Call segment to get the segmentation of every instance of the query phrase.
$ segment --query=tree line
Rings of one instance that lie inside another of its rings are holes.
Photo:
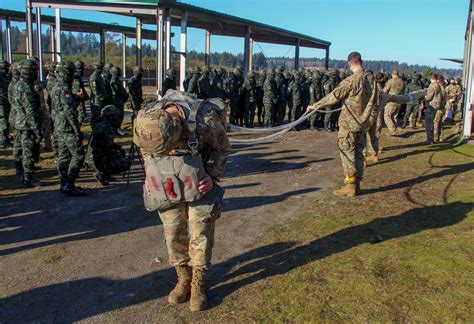
[[[74,60],[81,60],[90,65],[99,58],[100,42],[96,34],[64,32],[61,35],[61,43],[62,55],[66,58]],[[389,71],[395,68],[404,73],[410,73],[415,70],[426,75],[432,72],[437,72],[450,77],[460,75],[461,69],[442,69],[425,65],[416,65],[384,60],[366,60],[363,65],[368,69],[376,72],[381,71]],[[261,52],[253,53],[253,66],[255,70],[271,68],[282,66],[289,70],[294,69],[294,59],[289,57],[267,57]],[[212,53],[210,57],[210,65],[214,66],[220,66],[228,68],[243,67],[244,63],[244,58],[242,53],[235,54],[228,52]],[[121,64],[122,56],[122,42],[120,34],[108,32],[106,39],[106,56],[108,61],[114,64]],[[26,52],[25,44],[26,32],[15,26],[12,29],[12,52]],[[142,44],[143,67],[154,69],[155,65],[156,49],[149,44]],[[192,50],[187,53],[188,66],[192,68],[203,64],[205,57],[205,53]],[[325,63],[324,58],[300,58],[300,66],[323,68]],[[136,51],[136,44],[126,45],[127,64],[133,67]],[[50,36],[49,29],[46,29],[42,36],[42,52],[49,52]],[[329,68],[347,69],[347,64],[345,60],[330,59]],[[174,68],[178,68],[179,55],[173,53]],[[14,57],[20,59],[23,55],[17,55]],[[6,39],[5,31],[2,39]]]

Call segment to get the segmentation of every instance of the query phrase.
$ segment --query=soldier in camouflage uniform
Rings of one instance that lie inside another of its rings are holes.
[[[124,149],[118,144],[114,143],[115,126],[121,117],[121,113],[119,109],[112,105],[109,105],[102,109],[102,121],[95,126],[89,143],[89,147],[87,153],[87,165],[95,170],[94,177],[98,180],[101,185],[105,186],[109,185],[109,181],[114,181],[113,175],[122,173],[126,171],[130,168],[130,161],[126,158]]]
[[[211,88],[212,98],[221,98],[219,99],[225,100],[226,98],[226,94],[224,82],[224,76],[225,70],[221,67],[219,67],[213,77],[211,83]]]
[[[23,175],[21,182],[25,187],[36,187],[39,183],[33,179],[37,147],[42,139],[41,121],[40,123],[41,113],[40,108],[36,99],[36,95],[34,91],[33,84],[37,77],[35,62],[31,60],[23,60],[19,66],[20,76],[19,80],[15,83],[12,93],[12,105],[14,108],[14,116],[15,118],[14,125],[16,133],[15,138],[15,142],[14,153],[14,160],[16,164],[22,163]]]
[[[13,63],[10,68],[10,73],[12,77],[8,89],[8,100],[11,108],[9,118],[9,123],[10,127],[13,132],[13,154],[16,172],[16,175],[21,176],[22,174],[21,149],[21,139],[20,132],[15,130],[16,110],[14,103],[14,97],[13,93],[15,85],[19,81],[20,77],[19,67],[18,63]]]
[[[238,81],[238,102],[237,107],[238,122],[241,127],[244,126],[244,116],[245,104],[244,91],[243,87],[244,79],[242,70],[239,67],[234,70],[234,75],[235,77]]]
[[[46,79],[46,89],[48,94],[47,97],[48,113],[49,111],[51,130],[50,129],[51,137],[51,146],[55,160],[57,158],[58,152],[58,143],[57,138],[54,132],[54,111],[52,105],[51,98],[52,90],[57,82],[56,71],[56,62],[50,62],[47,67],[48,73]]]
[[[242,92],[242,84],[239,75],[239,70],[235,69],[233,73],[230,74],[230,78],[226,82],[226,88],[230,102],[230,124],[238,125],[239,113],[239,109],[240,99]]]
[[[390,136],[397,136],[397,117],[400,111],[401,106],[397,103],[387,103],[387,106],[385,107],[384,116],[384,120],[387,127],[389,131]],[[383,91],[391,95],[399,95],[405,92],[405,82],[399,76],[398,70],[392,70],[392,77],[386,84]]]
[[[97,63],[94,65],[95,69],[89,79],[90,95],[90,102],[91,118],[90,125],[93,130],[95,126],[100,120],[100,116],[102,108],[105,107],[105,100],[106,92],[104,80],[101,76],[103,69],[103,63]]]
[[[257,109],[257,117],[259,127],[263,126],[263,107],[264,107],[263,103],[263,99],[264,95],[263,88],[264,82],[266,78],[266,70],[261,70],[259,73],[258,77],[256,80],[256,89],[257,103],[256,101]]]
[[[373,109],[379,110],[389,101],[405,102],[415,99],[409,95],[402,96],[398,96],[382,93],[376,85],[371,74],[363,70],[361,55],[356,52],[351,52],[348,57],[348,64],[353,74],[344,80],[329,94],[322,99],[315,105],[308,107],[308,111],[326,106],[332,106],[342,101],[342,109],[339,121],[338,143],[345,179],[344,178],[345,185],[341,189],[333,191],[335,195],[353,197],[360,194],[360,182],[363,178],[364,160],[364,152],[366,144],[366,134],[370,126],[371,118],[379,112]]]
[[[243,85],[245,100],[245,106],[244,119],[245,127],[254,128],[254,122],[257,98],[256,93],[256,85],[255,74],[252,70],[251,72],[249,72],[245,81]]]
[[[198,185],[199,192],[206,194],[203,198],[192,203],[185,202],[173,204],[172,208],[158,211],[163,226],[170,264],[175,267],[178,278],[178,283],[167,299],[170,304],[184,303],[190,293],[190,311],[201,311],[207,307],[207,300],[204,287],[204,276],[210,265],[214,240],[215,221],[220,217],[220,209],[223,193],[217,182],[223,177],[226,164],[230,151],[230,145],[226,132],[226,120],[224,113],[219,113],[205,105],[198,110],[196,120],[197,124],[196,133],[199,145],[198,150],[201,155],[205,173]],[[180,94],[168,93],[162,100],[154,105],[147,106],[146,110],[139,113],[134,132],[134,142],[140,147],[145,159],[151,155],[155,157],[176,155],[178,152],[189,151],[187,132],[182,129],[187,126],[187,122],[183,117],[188,114],[180,104],[174,104],[173,98],[179,98]],[[196,101],[187,95],[186,100],[192,104]],[[148,187],[149,181],[147,177],[144,188]],[[148,138],[154,138],[153,144],[149,142]],[[222,100],[220,104],[224,108]]]
[[[10,64],[6,61],[0,61],[0,141],[4,148],[11,146],[9,135],[10,129],[9,120],[10,108],[10,104],[8,100],[8,89],[11,79],[11,75],[9,70]]]
[[[61,179],[60,193],[71,196],[81,196],[86,194],[81,188],[75,186],[75,182],[79,175],[80,169],[84,162],[85,158],[85,154],[83,144],[83,135],[80,128],[78,113],[78,107],[82,101],[82,90],[73,93],[72,84],[74,79],[75,67],[74,63],[70,61],[64,61],[57,64],[56,68],[58,80],[53,89],[51,94],[54,113],[54,127],[58,142],[57,168]]]
[[[337,87],[338,83],[337,70],[335,69],[330,69],[328,75],[327,81],[324,83],[323,88],[324,96],[326,96],[330,93]],[[334,112],[327,112],[324,116],[324,129],[328,131],[335,131],[334,125],[330,122],[333,120],[333,116]],[[339,106],[333,106],[335,107],[327,106],[323,110],[328,111],[333,110],[339,108]]]
[[[111,71],[113,64],[111,63],[107,63],[106,65],[105,63],[101,76],[104,81],[104,88],[105,90],[104,95],[105,93],[104,100],[104,106],[108,105],[113,104],[113,92],[111,87],[110,84],[112,76]]]
[[[117,123],[115,129],[117,134],[119,134],[119,131],[123,122],[124,116],[124,107],[125,103],[128,99],[128,94],[123,85],[123,83],[120,79],[121,70],[117,67],[112,67],[110,70],[112,76],[110,84],[112,90],[113,100],[113,105],[119,110],[121,114],[120,118],[116,121]]]
[[[418,108],[421,102],[419,101],[412,101],[407,103],[405,112],[403,125],[400,127],[403,129],[409,125],[412,129],[416,129],[416,122],[418,115]],[[417,74],[412,78],[410,83],[406,86],[406,93],[417,91],[423,89],[421,82],[421,75]]]
[[[438,75],[438,79],[437,81],[440,87],[441,91],[441,100],[440,109],[437,110],[434,117],[433,124],[434,122],[434,127],[433,131],[434,135],[434,142],[440,142],[444,141],[441,137],[442,128],[442,124],[444,117],[446,113],[447,99],[446,89],[446,85],[444,77],[442,75]]]
[[[184,91],[187,92],[189,92],[189,89],[188,91],[190,81],[193,75],[193,73],[192,69],[188,69],[187,74],[186,72],[185,80],[183,82]]]
[[[275,81],[277,89],[278,96],[277,111],[276,122],[277,120],[277,125],[281,125],[283,122],[286,114],[287,98],[288,88],[288,84],[283,71],[281,68],[277,68],[275,72]]]
[[[211,93],[210,74],[210,70],[209,66],[205,66],[200,77],[197,82],[198,86],[198,98],[201,99],[207,99],[211,97]]]
[[[166,92],[170,89],[176,90],[176,72],[171,68],[170,68],[166,70],[166,74],[165,79],[163,82],[162,91],[162,96],[166,94]]]
[[[311,85],[309,90],[310,94],[310,104],[313,105],[323,98],[323,91],[321,81],[322,75],[320,71],[316,70],[313,74],[312,81],[313,81]],[[317,112],[310,117],[310,130],[319,130],[323,125],[324,113]]]
[[[82,91],[82,97],[80,105],[78,107],[78,116],[80,125],[82,125],[86,117],[86,107],[85,102],[90,99],[85,88],[83,80],[84,70],[84,63],[81,61],[75,61],[75,70],[74,79],[72,87],[73,93],[76,94]]]
[[[133,70],[133,76],[128,80],[127,85],[130,98],[131,105],[132,111],[132,120],[141,108],[143,102],[142,81],[143,69],[137,65]]]
[[[290,103],[291,101],[290,108],[288,119],[290,123],[296,120],[301,116],[302,106],[302,85],[300,79],[301,75],[298,71],[294,76],[294,80],[289,83],[288,90],[288,96]]]
[[[268,70],[265,81],[263,85],[263,91],[264,95],[263,99],[264,109],[264,127],[271,127],[276,126],[276,122],[278,98],[278,94],[275,79],[275,72],[272,70]]]
[[[198,97],[199,93],[198,81],[200,78],[201,73],[201,69],[199,67],[195,67],[193,71],[191,79],[189,81],[187,89],[187,92],[194,94]]]
[[[445,122],[452,122],[454,118],[454,114],[456,110],[457,104],[460,98],[460,90],[458,85],[456,85],[456,81],[453,77],[449,80],[449,84],[446,88],[446,95],[447,103],[445,108],[446,110]]]

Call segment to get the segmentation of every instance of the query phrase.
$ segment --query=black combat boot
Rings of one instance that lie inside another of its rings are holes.
[[[15,162],[15,166],[16,174],[17,176],[21,176],[23,172],[22,162],[20,161],[15,161],[14,164]]]
[[[39,186],[40,186],[40,182],[34,179],[31,174],[25,174],[22,179],[21,182],[22,185],[26,188],[33,188]]]
[[[67,176],[61,176],[60,181],[60,193],[64,193],[64,188],[66,187],[67,183]]]
[[[76,177],[70,176],[68,176],[66,183],[66,184],[63,188],[62,193],[66,195],[76,197],[81,196],[85,196],[86,194],[80,187],[76,187],[75,185]]]

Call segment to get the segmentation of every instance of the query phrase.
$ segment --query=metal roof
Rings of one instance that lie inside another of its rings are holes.
[[[32,0],[32,6],[40,5],[44,7],[58,7],[74,9],[95,10],[106,12],[116,13],[129,16],[141,16],[145,24],[156,24],[156,8],[171,8],[172,20],[172,25],[176,26],[180,26],[180,19],[183,13],[187,12],[188,16],[188,27],[198,28],[208,30],[215,35],[243,37],[247,34],[247,28],[250,28],[251,36],[254,41],[261,42],[288,45],[296,45],[299,39],[300,46],[313,48],[326,49],[332,44],[330,42],[306,35],[246,19],[230,15],[188,4],[170,0],[137,0],[133,1],[125,0],[114,1],[110,0]],[[111,8],[119,8],[124,9],[119,12]]]
[[[96,33],[103,29],[111,32],[124,33],[128,38],[136,38],[136,27],[129,27],[112,24],[108,24],[61,17],[61,25],[64,30],[75,32]],[[9,10],[0,8],[0,17],[10,17],[11,20],[24,22],[26,20],[26,16],[25,12]],[[156,31],[147,29],[142,29],[142,35],[143,39],[156,40]],[[42,24],[55,24],[55,17],[49,15],[41,14]],[[35,19],[35,14],[32,14],[32,18]]]

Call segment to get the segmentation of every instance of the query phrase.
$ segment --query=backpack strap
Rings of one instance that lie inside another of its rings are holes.
[[[190,113],[188,117],[187,122],[189,133],[188,146],[191,151],[192,155],[196,155],[198,152],[198,144],[199,144],[196,136],[197,120],[197,114],[204,101],[202,100],[194,100],[190,108]]]

